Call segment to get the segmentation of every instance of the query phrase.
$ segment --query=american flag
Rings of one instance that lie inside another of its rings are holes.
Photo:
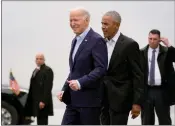
[[[10,70],[10,85],[11,89],[13,92],[14,93],[17,95],[19,95],[20,91],[20,89],[18,84],[14,76],[13,75],[12,70]]]

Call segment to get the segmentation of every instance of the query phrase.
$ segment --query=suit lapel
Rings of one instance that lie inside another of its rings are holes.
[[[38,74],[40,70],[36,69],[33,71],[32,78],[35,78],[37,74]]]
[[[89,31],[84,39],[80,45],[75,55],[73,64],[72,69],[74,65],[75,64],[78,57],[84,48],[85,46],[86,48],[86,44],[90,41],[91,32],[92,34],[93,30],[91,28],[90,31]]]
[[[159,50],[159,52],[157,60],[160,72],[162,78],[164,74],[164,69],[163,71],[164,66],[164,62],[166,57],[166,52],[165,54],[166,51],[164,47],[160,45]]]
[[[85,38],[80,45],[81,46],[79,46],[74,58],[74,64],[76,60],[79,55],[84,48],[86,44],[87,44],[89,39],[88,40],[85,36]]]
[[[71,69],[73,65],[73,63],[72,55],[75,45],[76,45],[76,41],[77,41],[75,37],[72,41],[70,54],[69,55],[69,64]]]
[[[31,78],[34,78],[39,75],[39,72],[40,74],[45,66],[45,64],[44,64],[40,66],[40,69],[35,70],[37,69],[34,70]]]
[[[143,62],[145,66],[145,73],[143,74],[145,74],[147,78],[146,77],[146,81],[148,81],[148,75],[149,71],[148,58],[148,50],[149,46],[147,45],[143,51],[144,57],[144,62]]]
[[[122,33],[120,33],[120,35],[116,43],[113,51],[111,57],[109,64],[109,70],[111,68],[113,64],[116,59],[117,55],[118,56],[121,49],[122,42],[124,39]]]

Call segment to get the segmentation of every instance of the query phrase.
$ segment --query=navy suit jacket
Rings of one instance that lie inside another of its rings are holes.
[[[77,91],[73,91],[69,86],[67,82],[66,81],[62,89],[64,92],[62,101],[63,100],[68,106],[69,104],[76,107],[100,107],[101,105],[101,80],[106,73],[107,69],[108,60],[107,53],[107,48],[105,40],[97,33],[90,29],[90,30],[80,45],[75,55],[74,60],[73,62],[72,57],[72,55],[75,44],[75,38],[72,42],[72,47],[71,49],[69,58],[70,72],[68,77],[67,80],[78,80],[81,86],[81,89]]]

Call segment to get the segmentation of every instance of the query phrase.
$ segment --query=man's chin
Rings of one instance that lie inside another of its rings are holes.
[[[77,35],[78,35],[82,34],[76,31],[73,32]]]
[[[108,38],[108,36],[106,35],[104,35],[104,38]]]

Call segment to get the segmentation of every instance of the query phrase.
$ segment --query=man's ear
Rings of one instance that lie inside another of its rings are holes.
[[[87,16],[85,19],[86,22],[89,22],[89,18]]]
[[[116,22],[113,22],[116,29],[119,29],[120,23]]]
[[[117,29],[118,28],[120,27],[120,23],[117,22],[116,25]]]

